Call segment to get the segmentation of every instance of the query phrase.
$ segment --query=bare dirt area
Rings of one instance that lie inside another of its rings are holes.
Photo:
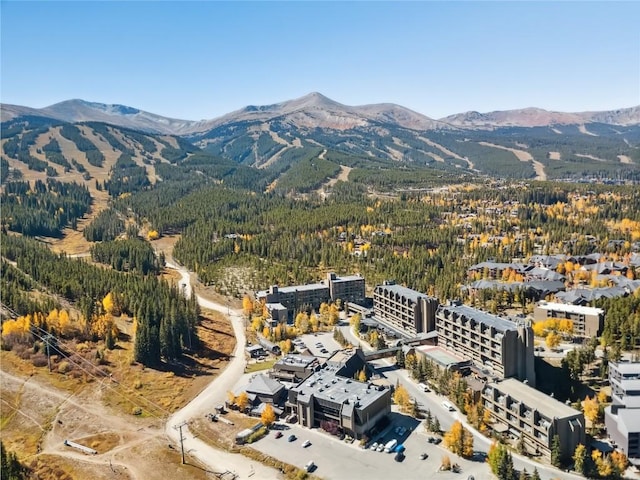
[[[620,161],[621,163],[626,164],[633,164],[633,162],[630,157],[629,157],[625,155],[618,155],[617,157]]]
[[[341,165],[340,166],[341,170],[336,177],[330,179],[317,190],[317,194],[324,198],[327,196],[326,191],[331,188],[339,181],[347,182],[350,173],[353,168]],[[322,156],[326,153],[326,149],[321,155]]]
[[[575,154],[576,157],[585,158],[593,160],[602,162],[606,162],[607,160],[588,154]]]
[[[105,478],[154,479],[177,478],[194,479],[207,478],[208,473],[199,466],[181,467],[178,451],[169,447],[164,432],[164,426],[169,415],[180,408],[197,395],[227,364],[235,346],[235,338],[229,320],[214,312],[206,312],[197,328],[202,347],[185,357],[179,365],[166,365],[158,370],[147,368],[132,362],[132,341],[119,341],[117,349],[107,352],[103,366],[111,375],[95,375],[90,366],[62,374],[60,358],[53,358],[53,372],[49,373],[46,365],[36,368],[28,358],[24,360],[16,355],[18,349],[14,344],[13,351],[1,351],[0,390],[1,438],[9,450],[13,451],[43,479],[68,479]],[[97,451],[96,455],[88,455],[65,444],[66,439]],[[125,339],[131,332],[131,319],[118,319]],[[66,351],[87,348],[75,343],[64,346]]]
[[[598,135],[588,131],[586,128],[587,127],[583,124],[578,126],[578,128],[581,133],[592,136],[598,136]]]
[[[561,160],[561,156],[560,152],[548,152],[548,158],[551,160]]]

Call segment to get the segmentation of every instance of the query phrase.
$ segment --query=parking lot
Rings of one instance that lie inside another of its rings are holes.
[[[315,334],[306,334],[297,338],[310,350],[311,354],[319,358],[326,358],[330,357],[332,353],[342,348],[333,338],[333,332],[319,332]]]
[[[369,480],[397,478],[410,479],[438,478],[443,480],[456,479],[465,479],[471,474],[476,479],[488,479],[492,478],[484,461],[472,461],[464,460],[452,454],[441,446],[427,442],[429,435],[418,421],[410,417],[393,412],[390,417],[393,422],[377,437],[371,440],[385,443],[394,437],[405,446],[405,459],[401,462],[394,461],[395,454],[362,449],[357,440],[352,443],[347,443],[317,429],[307,429],[294,425],[288,425],[281,438],[276,438],[275,431],[271,431],[267,436],[251,446],[256,449],[302,468],[311,460],[318,466],[312,473],[324,479],[365,478]],[[460,473],[438,471],[443,455],[448,455],[453,463],[458,463],[462,469]],[[396,427],[404,427],[407,431],[401,436],[396,433]],[[307,439],[312,444],[305,448],[301,446]],[[288,438],[292,434],[296,436],[296,440],[289,443]],[[425,460],[420,459],[420,453],[425,453],[429,456]]]

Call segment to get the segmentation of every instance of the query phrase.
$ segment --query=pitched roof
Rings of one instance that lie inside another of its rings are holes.
[[[248,393],[268,395],[275,395],[286,387],[276,380],[272,379],[262,373],[253,377],[250,382],[245,389]]]

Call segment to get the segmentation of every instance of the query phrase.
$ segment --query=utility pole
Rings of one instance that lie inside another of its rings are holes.
[[[45,342],[47,355],[48,367],[49,372],[53,371],[52,370],[51,366],[50,353],[50,344],[53,338],[52,335],[48,334],[44,336],[43,341]]]
[[[178,425],[174,426],[175,429],[179,429],[181,449],[182,461],[183,466],[185,463],[184,448],[183,443],[184,438],[182,434],[182,428],[187,425],[187,421],[184,421]]]

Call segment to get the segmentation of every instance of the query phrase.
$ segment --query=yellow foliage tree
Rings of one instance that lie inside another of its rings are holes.
[[[286,340],[281,341],[279,345],[280,345],[281,352],[285,355],[291,352],[292,350],[292,343],[290,339],[286,339]]]
[[[394,403],[400,406],[402,410],[407,409],[410,404],[411,399],[407,390],[404,386],[400,385],[396,387],[393,397]]]
[[[358,376],[358,380],[361,382],[366,382],[367,380],[366,368],[364,368],[359,372]]]
[[[585,399],[583,403],[583,409],[585,417],[593,424],[598,424],[601,420],[601,414],[602,410],[597,396],[594,395],[591,399],[588,395]]]
[[[257,317],[253,319],[251,325],[252,330],[256,331],[256,332],[260,330],[262,327],[263,323],[263,319],[261,317]]]
[[[245,295],[242,302],[244,315],[245,314],[248,318],[250,316],[254,308],[253,303],[251,299],[248,295]]]
[[[25,336],[29,333],[31,324],[31,315],[21,316],[13,320],[7,320],[2,323],[2,336],[4,337],[13,335],[21,337]]]
[[[103,299],[102,304],[105,311],[109,314],[114,314],[115,305],[114,296],[112,292],[109,292]]]
[[[235,402],[236,404],[241,411],[245,411],[249,403],[249,399],[247,394],[246,392],[242,392],[236,397]]]
[[[618,474],[618,475],[622,475],[626,470],[629,465],[628,459],[624,453],[617,450],[614,450],[609,457],[610,462],[612,466]]]
[[[275,422],[276,418],[274,410],[271,404],[267,403],[261,414],[261,420],[262,424],[268,428]]]
[[[151,241],[154,240],[158,239],[159,237],[160,236],[158,231],[154,230],[150,230],[147,234],[147,239]]]
[[[551,332],[545,337],[545,342],[548,348],[553,349],[557,347],[560,343],[560,337],[557,333]]]
[[[449,431],[445,433],[444,440],[444,445],[454,453],[463,457],[466,458],[473,456],[473,436],[469,431],[465,429],[460,421],[455,421]]]

